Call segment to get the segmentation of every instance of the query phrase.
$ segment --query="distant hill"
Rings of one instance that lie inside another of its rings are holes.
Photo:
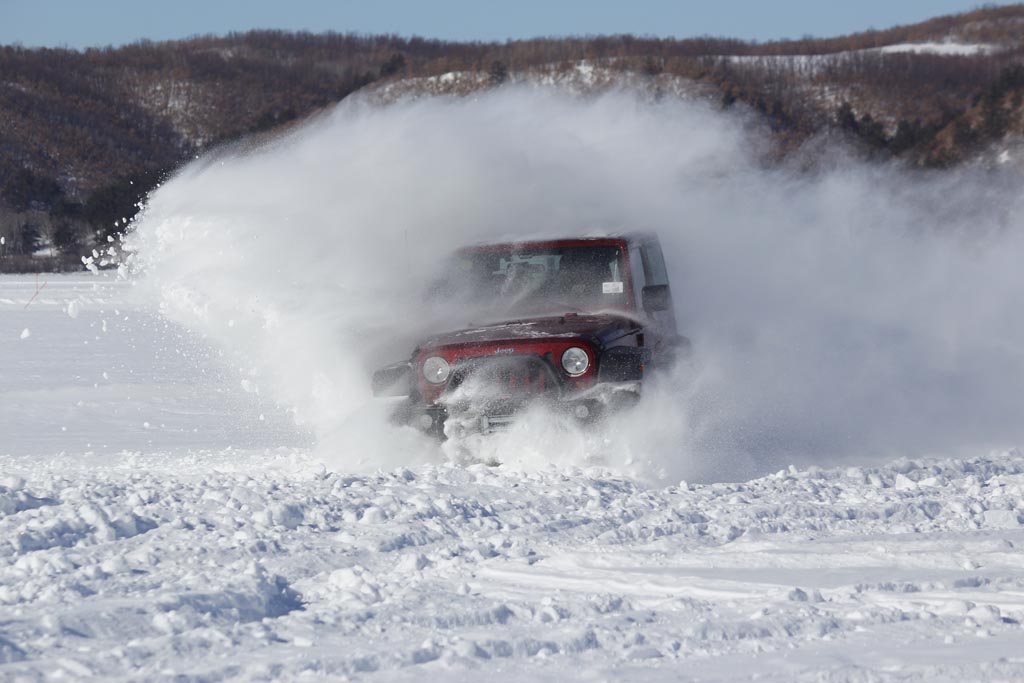
[[[536,39],[503,43],[458,43],[412,38],[263,31],[85,51],[0,47],[0,238],[0,270],[41,268],[42,260],[9,257],[39,252],[78,254],[98,246],[138,210],[136,204],[163,176],[208,148],[296,121],[359,90],[384,102],[405,96],[470,93],[509,81],[551,82],[585,92],[615,87],[625,81],[661,96],[701,97],[723,107],[746,106],[762,115],[777,138],[780,157],[821,132],[845,136],[870,157],[898,157],[915,166],[942,167],[991,156],[992,164],[1007,160],[1007,147],[1024,134],[1024,4],[940,17],[917,24],[824,39],[815,38],[759,43],[711,37],[682,40],[611,36]]]

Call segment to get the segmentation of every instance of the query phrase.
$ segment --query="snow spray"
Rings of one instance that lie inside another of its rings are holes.
[[[650,101],[626,91],[585,98],[538,88],[509,87],[465,99],[426,98],[379,107],[354,98],[270,143],[221,150],[186,167],[150,197],[128,240],[135,268],[165,315],[225,349],[269,393],[315,433],[320,454],[334,469],[369,469],[438,461],[453,455],[412,431],[389,426],[386,405],[370,397],[370,373],[379,365],[407,357],[419,337],[466,322],[425,314],[421,296],[447,254],[462,245],[487,241],[653,230],[659,232],[668,258],[680,332],[693,340],[694,356],[648,387],[639,410],[614,418],[598,435],[569,430],[534,411],[512,430],[480,443],[478,456],[514,467],[607,465],[650,479],[743,477],[792,464],[833,464],[931,453],[954,454],[1024,443],[1024,316],[1024,276],[1019,266],[1024,218],[1020,173],[1009,168],[932,173],[852,161],[839,144],[824,142],[795,162],[765,163],[766,135],[751,116],[692,101]]]

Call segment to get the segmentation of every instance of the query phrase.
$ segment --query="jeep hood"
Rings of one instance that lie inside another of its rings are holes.
[[[419,350],[446,347],[459,347],[488,344],[503,343],[514,345],[518,342],[557,338],[587,338],[593,343],[601,345],[629,333],[639,326],[637,322],[621,314],[603,313],[599,314],[571,314],[523,319],[477,326],[440,334],[424,341],[419,346]]]

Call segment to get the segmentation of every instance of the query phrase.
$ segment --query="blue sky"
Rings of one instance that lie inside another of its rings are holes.
[[[141,39],[164,40],[209,33],[216,34],[260,28],[415,35],[456,40],[500,40],[538,36],[625,33],[682,37],[710,35],[766,40],[807,35],[828,36],[919,21],[933,16],[964,11],[980,5],[977,1],[949,0],[759,0],[642,0],[624,1],[548,0],[442,0],[432,2],[417,0],[168,0],[0,0],[0,44],[20,43],[25,46],[65,46],[77,48],[124,44]]]

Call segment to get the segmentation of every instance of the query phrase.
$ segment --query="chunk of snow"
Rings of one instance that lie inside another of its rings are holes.
[[[381,508],[374,506],[369,506],[363,513],[360,519],[361,522],[368,524],[379,524],[387,520],[387,515]]]
[[[4,487],[9,491],[19,491],[25,487],[25,479],[19,476],[7,475],[9,476],[0,477],[0,487]]]
[[[352,568],[343,568],[334,571],[329,575],[328,580],[329,585],[341,589],[358,589],[364,583],[357,572]]]
[[[988,510],[983,513],[984,526],[988,528],[1001,529],[1016,529],[1021,527],[1021,518],[1015,510]]]
[[[20,335],[20,339],[24,340],[30,337],[31,335],[30,329],[26,328],[24,328]]]
[[[897,490],[907,491],[916,490],[918,487],[917,483],[902,474],[897,474],[895,478],[895,483],[894,485]]]

